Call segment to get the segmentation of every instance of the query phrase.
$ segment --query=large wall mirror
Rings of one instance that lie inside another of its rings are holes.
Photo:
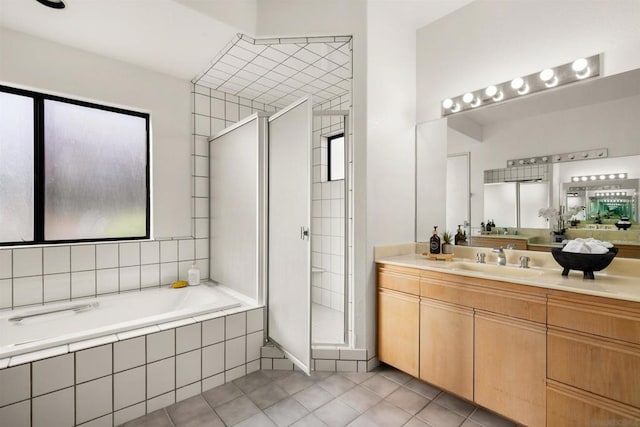
[[[572,229],[578,237],[586,236],[586,230],[596,237],[594,229],[618,232],[615,223],[626,217],[632,224],[628,231],[606,235],[606,239],[625,241],[640,245],[639,191],[640,167],[640,69],[586,81],[503,103],[453,115],[439,120],[447,123],[446,143],[448,156],[467,153],[469,165],[469,234],[480,234],[480,224],[492,218],[499,233],[507,227],[509,233],[530,234],[540,240],[549,239],[553,225],[538,216],[538,209],[546,207],[579,208]],[[567,153],[582,153],[606,148],[606,158],[570,160],[525,166],[507,167],[507,160]],[[418,219],[430,215],[428,204],[419,202],[434,184],[416,175],[416,215]],[[424,241],[432,224],[416,222],[416,241]],[[420,141],[416,140],[417,170],[421,169]],[[449,224],[450,213],[447,202],[446,229],[453,232],[456,224]],[[460,198],[460,194],[446,194],[447,198]],[[433,122],[417,126],[431,126]]]

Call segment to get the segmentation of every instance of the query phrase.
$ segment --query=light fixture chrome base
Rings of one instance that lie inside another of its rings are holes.
[[[608,157],[608,150],[605,148],[598,149],[549,155],[534,156],[516,159],[511,159],[507,161],[507,167],[515,167],[527,165],[545,164],[565,162],[581,160],[599,159]]]

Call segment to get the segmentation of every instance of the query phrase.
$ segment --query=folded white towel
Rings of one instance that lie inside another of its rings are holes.
[[[586,239],[578,238],[577,239],[568,241],[566,245],[563,249],[564,252],[578,253],[595,254],[603,254],[608,252],[613,245],[609,242],[605,242],[590,238]]]

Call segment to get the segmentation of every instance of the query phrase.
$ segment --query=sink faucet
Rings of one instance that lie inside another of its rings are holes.
[[[502,247],[498,248],[493,248],[492,251],[493,253],[497,253],[498,254],[497,265],[505,266],[506,264],[506,257],[504,251]]]
[[[530,258],[527,256],[521,256],[520,259],[521,265],[520,263],[520,268],[529,268],[528,262],[529,264]]]
[[[516,249],[516,248],[515,244],[508,244],[507,247],[507,249],[512,250]]]
[[[477,262],[480,263],[484,264],[485,262],[485,258],[486,254],[482,252],[478,252],[476,256],[477,258]]]

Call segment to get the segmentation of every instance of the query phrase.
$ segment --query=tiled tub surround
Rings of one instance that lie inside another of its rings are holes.
[[[202,278],[208,278],[208,239],[206,238],[96,244],[85,244],[39,247],[0,249],[0,310],[59,301],[64,301],[154,287],[169,284],[177,280],[186,280],[188,270],[194,261],[200,269]]]
[[[129,330],[176,321],[184,322],[186,318],[239,307],[243,304],[220,287],[203,284],[199,286],[176,289],[171,288],[151,289],[145,291],[111,295],[68,302],[57,303],[0,312],[0,360],[13,356],[8,366],[19,364],[26,357],[32,359],[37,356],[24,355],[44,348],[47,355],[56,350],[66,352],[66,344],[97,338],[103,341],[116,340],[115,334]]]
[[[198,394],[260,369],[260,351],[263,341],[263,308],[249,309],[242,307],[116,334],[106,341],[94,340],[70,344],[66,353],[32,361],[0,369],[0,418],[2,425],[15,427],[73,425],[110,426],[117,425]]]

